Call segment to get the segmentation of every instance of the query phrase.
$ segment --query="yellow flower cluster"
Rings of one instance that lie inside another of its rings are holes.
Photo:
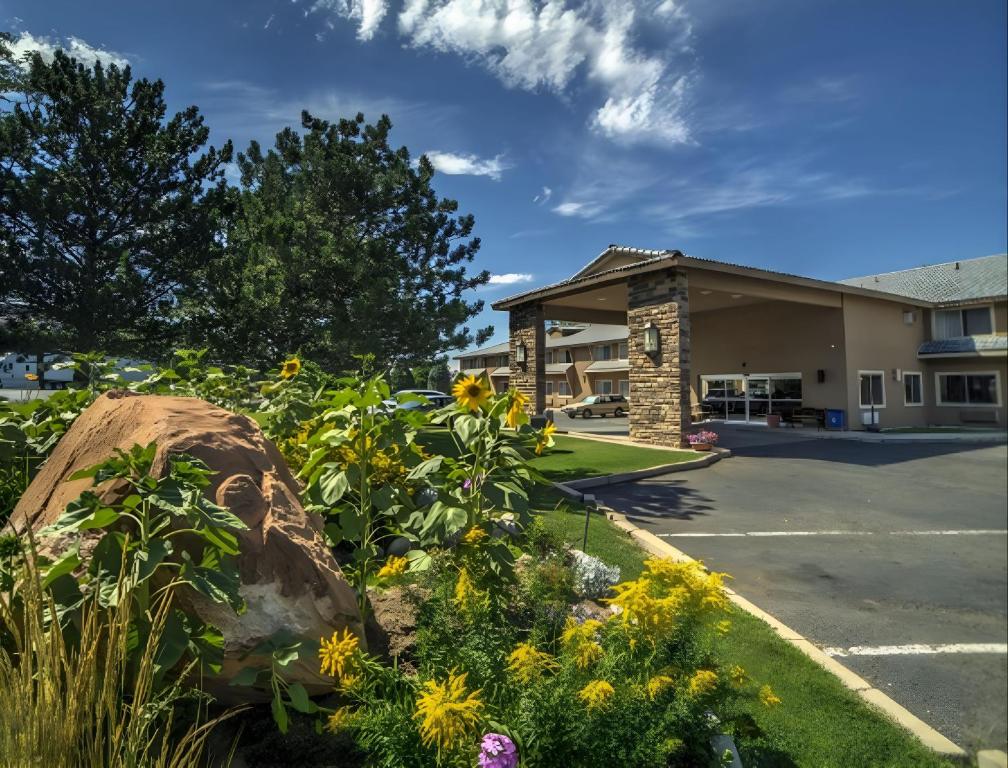
[[[599,620],[589,619],[580,624],[572,618],[568,617],[561,638],[561,643],[565,651],[573,655],[576,666],[580,669],[586,669],[600,659],[603,655],[603,648],[595,639],[598,632],[603,626]]]
[[[451,749],[467,739],[474,733],[481,720],[483,705],[479,698],[480,690],[466,693],[466,674],[457,674],[453,671],[443,683],[433,680],[426,682],[417,698],[414,718],[418,721],[421,738],[425,746],[436,745],[438,752]]]
[[[689,695],[698,698],[707,694],[714,690],[718,681],[718,677],[716,673],[710,670],[705,670],[701,669],[694,673],[688,683],[688,691]]]
[[[490,397],[491,393],[490,389],[484,386],[480,379],[472,375],[461,378],[453,387],[452,394],[456,399],[458,405],[472,412],[478,412]]]
[[[772,690],[769,685],[763,685],[758,692],[759,701],[767,708],[772,708],[780,704],[781,700]]]
[[[544,672],[555,670],[559,666],[550,654],[536,649],[532,643],[522,642],[517,645],[508,658],[508,668],[517,680],[527,685],[540,678]]]
[[[747,684],[749,678],[744,669],[738,665],[733,665],[728,672],[729,679],[734,686],[741,688]]]
[[[328,716],[326,729],[333,733],[336,733],[345,729],[350,725],[354,714],[347,705],[338,709]]]
[[[454,592],[453,601],[457,608],[466,613],[471,613],[485,607],[488,603],[489,597],[486,592],[477,588],[467,569],[463,567],[460,571]]]
[[[708,613],[725,609],[729,603],[723,584],[724,574],[708,573],[700,562],[679,563],[670,559],[650,558],[645,561],[644,571],[638,579],[618,584],[613,588],[617,595],[608,601],[622,609],[618,615],[625,628],[634,634],[633,641],[642,635],[651,645],[671,635],[681,619],[689,617],[698,618]]]
[[[394,556],[390,556],[379,570],[376,576],[380,579],[394,578],[403,574],[407,571],[409,563],[405,557]]]
[[[667,689],[671,688],[674,684],[674,679],[667,675],[660,675],[652,676],[648,681],[646,685],[648,696],[651,700],[655,700]]]
[[[485,539],[489,536],[487,533],[482,527],[474,526],[467,531],[461,538],[462,543],[473,546],[480,544]]]
[[[342,680],[355,665],[359,651],[359,639],[345,627],[341,632],[334,632],[330,640],[321,639],[320,644],[321,673],[329,675]]]
[[[373,438],[369,436],[364,437],[364,446],[359,445],[358,433],[353,429],[348,432],[349,441],[342,444],[335,449],[335,461],[344,469],[350,466],[360,466],[363,460],[361,455],[367,455],[369,463],[368,468],[371,482],[374,486],[400,481],[409,471],[402,460],[399,444],[395,443],[383,449],[375,449]]]
[[[613,686],[608,682],[604,680],[593,680],[587,684],[579,691],[578,696],[586,705],[589,712],[605,707],[615,692]]]

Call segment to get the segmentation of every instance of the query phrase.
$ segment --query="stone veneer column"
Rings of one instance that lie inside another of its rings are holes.
[[[527,411],[532,415],[541,414],[545,408],[545,322],[542,304],[532,302],[512,308],[509,313],[509,362],[510,372],[509,385],[528,397]],[[527,353],[526,362],[521,364],[516,362],[515,350],[518,343],[525,343]]]
[[[628,278],[629,384],[630,390],[629,435],[632,441],[677,447],[687,447],[685,435],[690,426],[690,374],[689,370],[690,326],[688,299],[688,282],[685,270],[672,268],[664,271],[633,275]],[[660,350],[655,356],[644,353],[643,331],[649,321],[659,328]]]

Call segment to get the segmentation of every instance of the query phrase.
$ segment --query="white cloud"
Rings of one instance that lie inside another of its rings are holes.
[[[542,191],[533,198],[533,202],[541,205],[547,203],[552,196],[553,190],[547,186],[543,186]]]
[[[353,21],[357,23],[357,38],[362,41],[372,40],[388,10],[388,0],[316,0],[309,11],[325,13]],[[329,27],[333,28],[330,21]]]
[[[582,202],[574,201],[566,201],[555,206],[552,210],[559,215],[567,217],[593,218],[603,211],[604,206],[600,202],[592,201],[586,201]]]
[[[674,0],[586,0],[570,7],[565,0],[405,0],[397,19],[398,32],[410,46],[457,54],[486,68],[508,86],[533,91],[541,89],[564,95],[583,84],[573,82],[582,75],[588,85],[601,91],[601,103],[589,117],[590,127],[607,138],[628,142],[644,141],[677,144],[691,140],[685,112],[691,62],[684,65],[676,60],[691,56],[689,41],[692,30],[684,9]],[[357,21],[359,40],[371,40],[388,10],[389,0],[315,0],[310,11],[328,13],[327,26],[331,27],[333,18]],[[663,50],[646,50],[638,44],[636,30],[647,24],[650,39],[662,39]]]
[[[528,273],[505,273],[490,276],[488,285],[497,286],[511,285],[531,282],[533,279],[533,275]]]
[[[264,30],[268,30],[275,18],[275,14],[271,14],[265,23],[263,28]]]
[[[483,159],[474,154],[462,155],[448,152],[430,151],[425,154],[437,170],[448,175],[465,175],[486,176],[496,181],[500,181],[502,172],[512,167],[503,159],[503,155],[497,155],[492,158]]]
[[[29,53],[37,51],[45,61],[52,62],[56,50],[63,49],[65,53],[87,66],[91,66],[99,60],[105,65],[114,64],[121,68],[126,66],[130,63],[124,55],[92,46],[82,39],[70,36],[64,40],[60,40],[42,36],[36,37],[27,32],[22,32],[19,37],[10,44],[10,48],[15,58],[19,60]]]

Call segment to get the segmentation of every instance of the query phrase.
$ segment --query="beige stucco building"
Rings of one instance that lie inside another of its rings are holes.
[[[536,412],[601,392],[622,392],[630,399],[629,426],[631,439],[678,446],[698,419],[765,422],[767,414],[788,415],[803,409],[843,411],[847,427],[860,430],[874,420],[882,428],[940,425],[1005,425],[1008,348],[1008,279],[1004,254],[834,282],[830,282],[687,256],[677,251],[653,251],[611,246],[570,279],[496,302],[493,308],[510,312],[510,341],[459,356],[462,370],[486,374],[498,389],[512,385],[525,392]],[[549,322],[584,323],[588,326],[547,329]]]

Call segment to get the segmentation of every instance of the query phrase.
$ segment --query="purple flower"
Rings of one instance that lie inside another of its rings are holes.
[[[481,751],[478,758],[479,765],[483,768],[516,768],[518,764],[518,758],[517,749],[513,741],[506,735],[494,733],[488,733],[483,736],[481,744]]]

